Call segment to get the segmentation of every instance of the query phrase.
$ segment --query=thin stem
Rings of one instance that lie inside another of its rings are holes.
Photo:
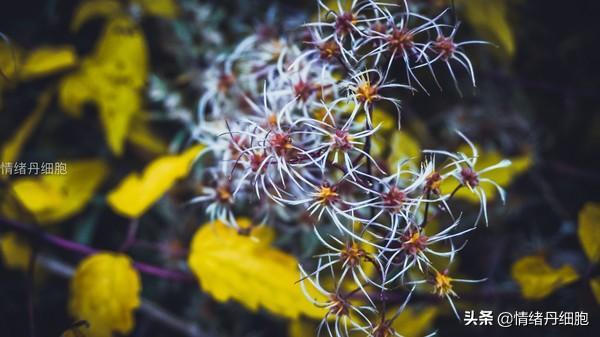
[[[363,150],[363,151],[360,155],[356,157],[352,163],[354,167],[355,166],[364,158],[366,157],[365,153],[370,155],[371,143],[371,135],[367,136],[366,136],[365,144]],[[369,158],[367,158],[367,170],[370,175],[371,173],[371,164]],[[368,123],[368,118],[365,122],[365,127],[367,130],[371,130],[371,129]]]
[[[127,234],[125,239],[121,245],[119,249],[120,252],[123,252],[129,249],[135,242],[135,239],[137,232],[139,222],[136,218],[129,223],[128,228]]]
[[[347,74],[351,74],[351,71],[349,67],[340,55],[337,55],[337,58],[340,63],[343,67]]]
[[[65,250],[76,252],[82,255],[89,255],[101,252],[100,250],[65,239],[45,232],[33,226],[2,218],[0,218],[0,225],[8,227],[30,236],[38,240],[43,243],[61,248]],[[134,261],[133,266],[142,273],[169,280],[185,282],[195,282],[194,278],[191,274],[179,271],[165,269],[161,267],[145,263]]]
[[[460,184],[451,192],[451,193],[448,199],[449,199],[449,200],[453,198],[454,196],[464,185]]]
[[[35,306],[34,302],[35,282],[35,270],[36,260],[38,253],[38,247],[34,246],[31,253],[29,260],[27,275],[27,304],[29,323],[29,333],[30,337],[35,337]]]
[[[425,205],[424,216],[423,220],[420,226],[422,230],[423,229],[424,229],[428,222],[429,208],[430,202],[427,202]],[[432,190],[428,189],[426,195],[426,199],[429,200],[431,195],[431,191]]]

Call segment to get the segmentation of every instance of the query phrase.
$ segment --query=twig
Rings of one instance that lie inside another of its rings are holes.
[[[135,242],[135,239],[137,232],[139,222],[136,218],[129,223],[126,237],[119,249],[120,252],[124,252],[128,250]]]
[[[3,218],[0,218],[0,225],[5,226],[30,236],[34,239],[38,239],[40,243],[44,243],[84,255],[89,255],[101,252],[100,250],[50,234],[30,225],[24,224],[11,220]],[[195,282],[194,278],[191,274],[179,271],[165,269],[161,267],[145,263],[134,261],[133,266],[142,273],[169,280],[185,282]]]
[[[422,230],[423,229],[424,229],[428,222],[429,207],[430,203],[431,202],[427,202],[425,205],[424,216],[423,220],[420,226]],[[429,189],[426,194],[426,199],[429,200],[431,195],[431,191]]]
[[[29,259],[27,274],[27,304],[29,323],[29,333],[30,337],[36,337],[35,328],[35,305],[34,301],[35,283],[35,269],[36,259],[38,255],[38,247],[34,246],[31,252]]]

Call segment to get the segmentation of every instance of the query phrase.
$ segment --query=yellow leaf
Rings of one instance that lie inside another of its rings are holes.
[[[564,265],[557,269],[550,266],[542,256],[527,256],[520,259],[513,264],[511,271],[511,275],[519,284],[524,298],[536,300],[543,299],[559,288],[580,279],[578,273],[569,265]]]
[[[0,250],[2,257],[5,266],[12,269],[26,270],[28,269],[31,252],[31,248],[24,240],[14,233],[7,233],[0,236]]]
[[[18,47],[11,43],[11,44],[4,41],[0,41],[0,69],[3,75],[4,76],[0,76],[0,86],[6,81],[5,76],[9,79],[13,79],[17,73],[22,57],[22,51]]]
[[[44,175],[37,177],[25,177],[14,180],[11,186],[14,196],[24,208],[28,210],[39,224],[48,224],[60,222],[78,213],[88,202],[107,174],[108,166],[100,160],[83,160],[79,161],[66,162],[67,173],[63,175]]]
[[[391,142],[391,153],[388,160],[390,167],[395,171],[397,164],[403,161],[407,160],[414,163],[418,163],[421,158],[421,151],[420,144],[412,137],[408,133],[404,131],[397,131],[392,135]]]
[[[325,316],[325,310],[314,306],[304,295],[299,284],[298,262],[293,256],[270,246],[265,242],[252,237],[239,235],[235,230],[218,221],[202,226],[196,233],[192,241],[191,252],[188,261],[189,266],[198,279],[203,290],[211,294],[217,301],[224,302],[230,299],[234,299],[253,311],[257,311],[261,307],[281,316],[296,319],[301,315],[319,319]]]
[[[98,253],[85,258],[78,266],[71,280],[69,304],[69,312],[75,319],[89,321],[89,328],[85,330],[87,337],[111,337],[115,331],[121,335],[129,333],[133,328],[135,322],[133,312],[140,304],[141,283],[139,274],[133,267],[130,258],[124,254],[106,253]]]
[[[399,334],[405,337],[421,337],[426,335],[431,332],[429,331],[438,313],[438,308],[431,306],[419,309],[417,309],[412,306],[406,306],[404,310],[400,314],[393,323],[392,326]]]
[[[530,152],[523,155],[509,158],[512,163],[510,166],[493,170],[482,174],[481,177],[488,178],[494,181],[502,187],[506,187],[519,175],[529,169],[532,164],[532,156]],[[477,171],[496,164],[505,158],[498,152],[494,150],[484,151],[480,146],[476,145],[479,155],[477,162],[475,166],[475,171]],[[461,188],[454,197],[466,200],[473,203],[479,203],[479,197],[466,188]],[[486,182],[482,182],[479,187],[483,189],[486,195],[488,201],[494,200],[497,195],[497,189],[491,184]],[[450,193],[459,183],[456,179],[449,178],[443,180],[441,184],[441,189],[442,193]],[[458,151],[471,157],[472,153],[469,146],[464,145],[459,147]]]
[[[379,126],[379,130],[371,138],[371,146],[370,153],[376,157],[382,155],[389,145],[389,133],[396,129],[396,123],[392,115],[391,115],[386,111],[380,108],[375,108],[371,114],[371,120],[373,127]],[[356,119],[358,123],[364,124],[366,120],[366,114],[361,114]],[[349,106],[353,107],[353,103]]]
[[[460,4],[463,6],[466,20],[481,34],[486,38],[490,38],[491,42],[499,44],[505,54],[510,57],[514,56],[515,46],[514,35],[508,21],[508,15],[507,0],[460,0]]]
[[[306,320],[300,319],[295,319],[290,322],[288,326],[288,337],[307,337],[316,335],[317,328],[315,324]]]
[[[41,120],[44,112],[50,103],[52,96],[52,91],[45,91],[40,96],[33,112],[27,117],[23,123],[17,130],[13,136],[2,148],[0,155],[0,162],[14,162],[18,157],[23,146]]]
[[[41,47],[29,52],[25,52],[15,45],[0,42],[0,68],[4,76],[0,77],[0,85],[5,81],[4,77],[15,80],[28,80],[47,75],[73,67],[77,62],[77,55],[73,46],[49,46]]]
[[[584,250],[591,262],[596,263],[600,261],[600,203],[586,203],[583,208],[579,213],[579,220],[578,235]]]
[[[141,118],[136,118],[140,115],[138,114],[133,120],[131,124],[130,129],[127,136],[127,140],[133,144],[138,146],[154,154],[162,154],[167,152],[168,148],[164,141],[155,135],[150,128],[149,122]]]
[[[597,277],[590,280],[590,286],[592,290],[594,296],[598,304],[600,304],[600,277]]]
[[[127,217],[134,218],[138,218],[164,194],[177,180],[186,176],[189,172],[194,161],[203,147],[202,145],[198,145],[189,149],[180,155],[168,155],[157,159],[150,163],[144,170],[143,174],[132,173],[122,180],[118,187],[112,190],[107,197],[107,202],[115,212]]]
[[[338,3],[341,4],[342,10],[345,11],[349,11],[353,8],[351,7],[352,3],[351,1],[345,1],[329,0],[324,1],[324,2],[327,7],[336,12],[340,11],[338,4]],[[330,18],[327,14],[322,11],[322,15],[326,18]]]
[[[60,102],[65,112],[75,117],[81,116],[83,105],[88,102],[94,102],[98,108],[106,139],[112,151],[118,155],[122,154],[125,140],[133,116],[141,110],[141,90],[145,83],[148,71],[147,48],[143,33],[134,21],[125,17],[119,17],[109,21],[93,55],[84,60],[80,70],[64,78],[60,85]]]
[[[176,17],[179,13],[179,9],[175,0],[132,0],[132,3],[139,5],[143,10],[144,14],[156,16],[161,17],[168,19],[172,19]]]
[[[73,47],[69,46],[63,46],[59,47],[42,47],[30,52],[24,60],[20,70],[19,76],[21,80],[29,80],[63,70],[73,66],[77,63],[77,56]]]
[[[73,31],[79,30],[81,26],[90,20],[99,17],[111,17],[122,13],[122,8],[120,2],[116,0],[88,0],[80,3],[74,13],[71,23],[70,29]]]

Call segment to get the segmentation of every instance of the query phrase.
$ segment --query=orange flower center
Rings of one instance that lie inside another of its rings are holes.
[[[357,97],[360,101],[365,102],[371,103],[377,99],[378,98],[377,93],[377,88],[376,86],[372,86],[369,82],[362,82],[358,87],[356,91]]]

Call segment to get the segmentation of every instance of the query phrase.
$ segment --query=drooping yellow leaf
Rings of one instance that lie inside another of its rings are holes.
[[[579,213],[579,222],[578,233],[583,249],[591,262],[596,263],[600,262],[600,203],[586,203],[583,208]]]
[[[198,145],[191,148],[179,155],[169,155],[156,159],[147,166],[142,174],[132,173],[122,180],[118,186],[110,192],[106,199],[108,203],[114,211],[124,216],[132,218],[138,218],[164,194],[177,180],[186,176],[189,172],[194,161],[204,146]]]
[[[2,148],[0,155],[0,162],[14,162],[18,157],[25,143],[41,120],[44,112],[50,103],[52,96],[52,91],[45,91],[39,96],[38,101],[33,111],[25,120],[12,137]]]
[[[133,267],[131,260],[128,256],[122,254],[108,253],[97,253],[86,258],[79,264],[71,280],[69,304],[69,312],[75,319],[89,321],[89,326],[85,335],[91,337],[109,337],[114,336],[113,331],[123,336],[133,329],[135,323],[134,312],[140,305],[140,299],[141,283],[139,274]]]
[[[507,0],[461,0],[457,1],[464,10],[464,14],[466,19],[475,29],[479,33],[485,38],[487,38],[492,42],[497,44],[501,47],[504,54],[510,57],[514,56],[515,48],[514,34],[508,20],[508,15]]]
[[[82,112],[82,106],[89,101],[97,105],[107,142],[112,151],[118,155],[122,154],[127,133],[133,116],[141,110],[141,90],[147,79],[147,47],[143,33],[138,25],[131,19],[124,17],[118,17],[109,21],[93,55],[84,59],[80,70],[64,78],[60,85],[60,102],[65,112],[75,117],[79,117]]]
[[[590,286],[595,298],[597,303],[600,304],[600,277],[597,277],[590,280]]]
[[[554,268],[549,265],[542,256],[527,256],[520,259],[513,264],[511,271],[512,278],[516,280],[519,284],[524,298],[536,300],[543,299],[559,288],[580,279],[578,273],[569,265],[564,265],[559,268]]]
[[[261,307],[281,316],[296,319],[302,315],[315,318],[322,318],[325,314],[324,310],[313,305],[304,295],[299,284],[298,261],[292,256],[268,245],[268,240],[261,240],[248,236],[239,235],[236,230],[218,221],[202,226],[196,233],[193,239],[188,263],[191,269],[198,279],[203,290],[211,294],[216,300],[223,302],[233,299],[241,303],[252,311],[256,311]]]
[[[41,47],[30,52],[24,60],[19,71],[19,76],[21,80],[29,80],[73,67],[77,62],[77,55],[74,48],[71,46],[49,46],[47,47]]]
[[[21,238],[16,234],[11,232],[11,233],[2,234],[0,237],[0,255],[5,266],[12,269],[26,270],[28,269],[31,252],[30,246]]]
[[[25,177],[14,180],[11,186],[14,197],[34,218],[40,224],[50,224],[62,221],[76,214],[85,206],[104,179],[108,171],[108,167],[102,160],[82,160],[66,162],[66,175],[44,175],[37,177]]]
[[[426,335],[431,332],[430,329],[438,313],[438,308],[431,306],[419,309],[409,305],[403,310],[393,323],[392,326],[399,334],[405,337],[421,337]]]
[[[78,7],[76,8],[72,19],[70,28],[72,31],[76,31],[80,29],[80,27],[88,21],[95,18],[102,17],[112,17],[122,13],[122,7],[120,2],[116,0],[87,0],[80,3]]]
[[[172,19],[176,17],[179,13],[179,9],[175,0],[132,0],[132,3],[140,6],[145,14],[148,15],[156,16],[168,19]]]
[[[508,158],[511,162],[510,166],[493,170],[482,174],[481,177],[490,179],[498,184],[502,187],[507,187],[517,176],[526,171],[531,167],[533,159],[531,153],[527,153],[522,155]],[[475,171],[494,165],[505,159],[500,153],[494,150],[483,150],[480,146],[476,145],[479,155],[477,162],[475,166]],[[455,194],[455,198],[459,198],[474,203],[479,203],[479,197],[466,188],[462,188]],[[497,195],[497,190],[491,183],[483,182],[479,185],[484,191],[488,201],[494,200]],[[460,183],[454,179],[444,179],[441,184],[441,189],[442,193],[450,193]],[[459,147],[458,151],[470,156],[472,155],[471,149],[466,144]]]

